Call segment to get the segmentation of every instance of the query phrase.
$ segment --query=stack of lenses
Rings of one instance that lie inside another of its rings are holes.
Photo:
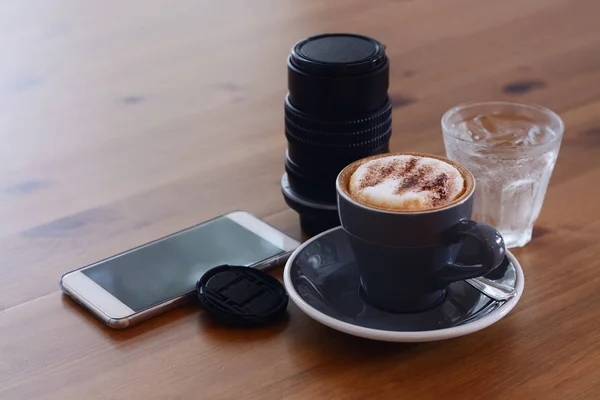
[[[335,185],[336,176],[345,166],[358,159],[388,151],[392,121],[391,117],[392,107],[388,94],[389,74],[389,61],[385,53],[385,46],[372,38],[351,34],[327,34],[310,37],[301,41],[294,46],[288,60],[288,94],[285,100],[285,131],[288,142],[285,165],[285,173],[282,179],[282,191],[288,205],[299,213],[303,231],[311,236],[338,225]]]

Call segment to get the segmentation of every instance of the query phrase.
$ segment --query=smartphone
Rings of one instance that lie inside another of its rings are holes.
[[[247,212],[237,211],[216,218],[160,239],[65,274],[60,279],[61,290],[111,328],[120,329],[126,328],[149,318],[163,313],[194,298],[196,283],[206,271],[213,267],[224,264],[239,265],[263,269],[283,263],[300,243]]]

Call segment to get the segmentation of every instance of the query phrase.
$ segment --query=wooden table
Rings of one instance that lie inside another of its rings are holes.
[[[474,0],[354,1],[338,2],[269,0],[195,1],[22,1],[0,3],[0,399],[260,399],[365,398],[522,399],[600,399],[600,109],[600,3],[596,0]],[[286,206],[280,193],[284,149],[283,100],[286,90],[286,57],[293,43],[314,33],[348,30],[372,36],[386,43],[392,64],[390,92],[395,102],[392,149],[443,154],[439,118],[453,104],[473,100],[508,99],[542,104],[559,112],[567,127],[559,159],[532,244],[515,251],[524,268],[527,282],[524,296],[510,316],[480,333],[444,342],[411,345],[378,343],[356,338],[322,327],[290,304],[287,322],[263,330],[237,331],[214,325],[198,307],[183,308],[124,331],[111,331],[61,295],[57,283],[62,273],[234,209],[247,209],[294,236],[300,236],[297,215]]]

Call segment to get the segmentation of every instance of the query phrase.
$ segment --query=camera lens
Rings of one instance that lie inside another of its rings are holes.
[[[310,236],[329,228],[339,225],[336,203],[335,180],[338,174],[345,166],[358,159],[372,155],[387,152],[391,129],[391,118],[392,106],[388,95],[389,75],[389,61],[385,53],[385,46],[372,38],[353,34],[325,34],[307,38],[295,44],[288,58],[288,94],[285,100],[285,132],[288,143],[285,161],[285,174],[282,180],[282,190],[287,203],[300,214],[300,221],[304,232]]]

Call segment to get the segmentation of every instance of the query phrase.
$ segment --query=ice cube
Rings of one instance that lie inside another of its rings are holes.
[[[460,139],[495,147],[524,147],[544,143],[551,139],[555,136],[552,131],[542,125],[538,125],[530,118],[526,116],[516,115],[489,114],[487,115],[481,114],[466,119],[454,126],[454,130]]]
[[[463,121],[458,123],[453,126],[453,131],[456,136],[457,137],[462,140],[471,141],[473,141],[473,134],[469,126],[470,121]]]
[[[478,115],[474,118],[464,122],[464,128],[468,133],[468,138],[474,142],[478,142],[485,141],[491,138],[495,129],[493,122],[490,118],[484,115]]]
[[[539,141],[542,133],[540,127],[536,125],[534,125],[529,127],[527,134],[523,139],[523,144],[527,146],[529,146],[541,143]]]
[[[488,138],[498,133],[499,133],[499,128],[493,116],[481,115],[477,115],[473,120],[479,130],[481,134]]]

